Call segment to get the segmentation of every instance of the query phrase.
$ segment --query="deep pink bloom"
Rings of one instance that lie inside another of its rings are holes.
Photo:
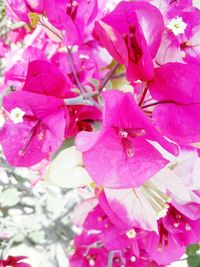
[[[132,226],[125,222],[116,214],[114,214],[107,201],[105,197],[104,192],[101,192],[99,198],[99,203],[95,207],[93,206],[94,202],[94,198],[88,199],[79,204],[76,208],[74,214],[75,222],[78,223],[78,226],[83,228],[88,231],[93,230],[99,231],[99,235],[101,239],[101,242],[107,250],[122,250],[130,246],[136,246],[138,241],[134,238],[136,233]],[[129,231],[133,231],[133,236],[131,239],[128,235]],[[119,208],[119,214],[121,211]],[[113,244],[113,240],[117,240],[114,242]]]
[[[199,89],[200,83],[200,67],[196,65],[191,64],[169,63],[156,69],[155,70],[155,76],[149,86],[152,97],[157,100],[159,104],[155,108],[153,112],[153,117],[158,127],[164,135],[181,144],[187,143],[200,142],[200,117],[199,113],[200,105],[200,93]]]
[[[166,217],[162,218],[162,222],[165,229],[167,229],[170,235],[174,235],[174,239],[176,239],[176,242],[181,246],[187,246],[195,243],[199,243],[200,241],[200,214],[199,212],[200,208],[200,204],[192,202],[184,205],[177,204],[174,200],[171,206],[170,207]]]
[[[100,237],[98,233],[94,234],[85,232],[87,231],[83,231],[83,233],[75,238],[75,252],[70,258],[70,267],[80,267],[78,266],[85,267],[90,267],[91,265],[95,263],[95,266],[99,267],[106,266],[108,261],[107,256],[107,252],[105,248],[100,244]]]
[[[174,239],[174,237],[169,234],[168,236],[168,232],[164,230],[166,229],[160,229],[160,235],[158,235],[154,232],[148,232],[145,237],[145,235],[144,234],[143,244],[150,258],[157,262],[159,264],[167,265],[179,259],[184,254],[186,249],[185,246],[180,246]]]
[[[31,12],[33,12],[42,13],[43,9],[44,1],[42,0],[36,0],[38,1],[32,0],[14,0],[16,1],[10,0],[6,0],[9,6],[14,12],[18,17],[21,20],[27,22],[25,23],[29,23],[28,13]]]
[[[65,36],[64,40],[65,44],[69,45],[73,45],[75,44],[80,45],[83,40],[87,38],[87,31],[91,32],[90,25],[93,21],[97,14],[98,10],[98,5],[97,0],[93,0],[89,1],[81,0],[75,1],[69,0],[65,1],[59,0],[54,0],[50,1],[45,1],[44,9],[47,17],[52,24],[57,28],[61,30],[65,30]]]
[[[82,131],[86,131],[90,132],[93,131],[92,124],[92,122],[97,121],[101,121],[102,119],[102,114],[97,108],[90,106],[84,106],[79,105],[81,106],[69,106],[68,108],[70,116],[69,126],[66,130],[66,138],[74,136],[76,136],[78,132]]]
[[[137,79],[144,80],[150,80],[153,76],[153,65],[152,60],[155,56],[159,47],[161,40],[161,36],[164,29],[163,19],[161,14],[158,9],[148,3],[142,2],[128,2],[122,1],[112,12],[108,14],[100,21],[96,23],[95,30],[95,34],[102,44],[115,59],[126,66],[127,79],[132,81]]]
[[[69,116],[63,99],[68,93],[67,84],[64,75],[53,65],[45,61],[34,61],[29,64],[28,72],[26,81],[22,91],[14,92],[4,97],[3,102],[4,108],[11,114],[17,108],[23,115],[22,120],[15,123],[9,118],[0,132],[0,138],[4,153],[9,163],[15,166],[28,166],[36,164],[42,159],[48,157],[50,153],[54,153],[60,146],[64,138],[65,130],[69,120],[68,116]]]
[[[193,214],[199,214],[199,206],[197,210],[195,207],[195,203],[188,204],[187,207],[182,207],[176,203],[175,208],[173,203],[170,207],[166,216],[159,221],[159,235],[152,232],[147,234],[143,241],[146,248],[146,250],[150,257],[160,264],[169,264],[179,259],[185,251],[187,246],[195,243],[199,243],[200,239],[200,219],[189,218],[187,214],[187,209],[189,210],[189,217],[191,213],[190,210],[193,209]],[[182,212],[178,211],[179,207]]]
[[[200,47],[199,40],[198,35],[199,37],[200,21],[200,11],[196,9],[192,8],[188,9],[175,8],[171,8],[167,13],[165,21],[166,27],[158,53],[156,57],[156,62],[159,64],[164,64],[170,62],[184,62],[196,64],[200,65]],[[177,33],[174,27],[175,32],[167,27],[171,21],[178,19],[182,21],[177,23],[178,27],[183,31],[177,29]]]
[[[69,86],[69,82],[61,71],[53,64],[47,61],[41,60],[36,60],[29,63],[26,79],[24,86],[22,90],[45,95],[59,97],[59,98],[63,98],[67,97],[70,93]]]
[[[88,84],[89,83],[89,79],[96,78],[94,79],[99,79],[99,72],[97,62],[98,56],[96,60],[88,48],[87,50],[80,50],[76,52],[72,53],[72,56],[76,71],[77,76],[83,86]],[[62,72],[69,81],[71,85],[72,88],[77,87],[76,80],[75,82],[74,76],[71,69],[68,53],[60,52],[57,53],[52,56],[51,61],[51,62],[57,66]]]
[[[125,94],[119,91],[114,90],[108,91],[103,94],[105,102],[103,125],[100,132],[91,132],[93,133],[83,132],[79,133],[76,140],[76,145],[83,153],[84,164],[94,181],[99,185],[115,188],[126,188],[138,186],[157,172],[169,162],[162,157],[162,155],[146,140],[156,141],[166,149],[172,153],[177,153],[176,147],[164,139],[136,104],[132,94]],[[99,170],[101,170],[101,174],[99,174]]]
[[[6,260],[0,260],[0,267],[10,267],[8,266],[15,267],[31,267],[31,265],[24,262],[22,261],[25,259],[27,259],[27,257],[23,256],[8,256]]]
[[[43,51],[37,48],[32,46],[27,46],[29,47],[25,48],[20,58],[21,59],[16,62],[12,62],[13,54],[12,54],[6,59],[9,61],[9,65],[8,70],[6,70],[4,77],[4,82],[6,86],[10,85],[15,87],[15,89],[19,89],[23,86],[26,79],[26,76],[28,69],[29,62],[36,60],[46,60],[46,57]],[[19,50],[18,53],[20,53]]]

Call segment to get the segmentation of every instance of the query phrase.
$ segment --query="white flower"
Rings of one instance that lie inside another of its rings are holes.
[[[127,233],[126,231],[126,236],[130,239],[135,238],[136,234],[135,230],[133,229],[129,230]]]
[[[12,109],[10,113],[10,119],[16,124],[23,122],[23,117],[25,114],[25,112],[21,109],[17,107],[13,109]]]
[[[187,24],[183,21],[182,17],[176,17],[178,18],[174,18],[167,24],[167,28],[171,30],[176,36],[180,34],[184,34],[186,27],[187,29]]]

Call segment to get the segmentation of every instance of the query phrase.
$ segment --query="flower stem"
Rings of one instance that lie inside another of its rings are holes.
[[[108,73],[102,81],[99,86],[98,91],[98,95],[100,94],[108,82],[112,77],[115,72],[119,66],[121,64],[117,63],[113,66],[113,67]]]
[[[75,79],[77,85],[81,92],[81,93],[85,93],[85,89],[84,88],[80,82],[80,81],[77,75],[73,59],[72,53],[70,48],[68,47],[67,46],[68,56],[69,62],[71,69],[72,72]]]
[[[148,91],[148,85],[146,85],[144,89],[140,100],[138,105],[141,106],[142,106],[143,103],[145,98]]]
[[[92,96],[88,94],[83,94],[81,95],[76,97],[70,98],[68,98],[64,99],[65,104],[68,105],[88,105],[95,106],[94,101],[93,102],[91,98]]]
[[[102,106],[94,100],[92,95],[86,96],[85,97],[86,92],[79,79],[77,75],[74,63],[71,49],[67,46],[68,56],[70,66],[77,85],[82,95],[79,97],[73,99],[66,99],[64,100],[67,105],[90,105],[94,106],[101,111],[102,111]],[[40,23],[43,27],[47,28],[50,31],[62,41],[63,41],[63,38],[59,34],[55,32],[42,21],[40,19]]]

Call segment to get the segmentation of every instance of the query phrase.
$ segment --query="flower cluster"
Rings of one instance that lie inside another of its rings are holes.
[[[4,95],[1,115],[5,121],[0,129],[0,142],[6,159],[10,165],[23,167],[32,166],[44,160],[49,160],[49,167],[44,177],[56,183],[61,180],[62,186],[73,187],[83,187],[88,191],[87,196],[75,209],[73,219],[75,224],[82,229],[82,233],[75,238],[70,263],[71,267],[104,266],[163,267],[179,259],[189,245],[200,242],[200,152],[198,146],[200,139],[200,10],[193,6],[190,0],[161,1],[157,0],[114,1],[80,0],[37,0],[7,0],[7,15],[14,21],[23,21],[23,26],[12,31],[6,38],[1,40],[1,56],[6,58],[6,67],[2,89]],[[13,40],[23,45],[12,48]],[[71,147],[66,149],[66,143]]]

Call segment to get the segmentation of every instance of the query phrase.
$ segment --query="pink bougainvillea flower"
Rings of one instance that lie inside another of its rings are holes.
[[[162,219],[163,226],[168,230],[169,234],[176,235],[175,238],[177,242],[180,246],[187,246],[194,243],[198,243],[200,240],[200,232],[199,228],[200,224],[200,217],[199,213],[200,205],[196,203],[192,202],[185,205],[180,205],[173,201],[171,206],[170,207],[166,217]],[[193,211],[193,214],[190,212]]]
[[[88,231],[91,230],[95,230],[101,232],[100,236],[102,244],[109,250],[121,250],[127,247],[132,246],[136,246],[135,242],[138,242],[135,238],[136,234],[135,230],[127,224],[122,221],[120,217],[113,213],[112,209],[109,206],[103,192],[100,193],[99,203],[95,207],[93,206],[94,202],[94,198],[88,199],[79,204],[75,211],[74,215],[75,221],[78,226],[83,228]],[[115,238],[116,242],[114,244],[113,241]],[[81,216],[84,215],[84,218]]]
[[[200,141],[200,118],[199,114],[200,102],[200,92],[199,88],[200,84],[200,67],[196,65],[191,64],[169,63],[160,67],[155,70],[155,76],[149,86],[152,97],[157,100],[159,104],[155,108],[153,112],[153,117],[157,125],[164,135],[181,144],[191,143]]]
[[[63,100],[52,96],[47,96],[29,92],[21,91],[12,93],[4,98],[3,103],[5,109],[10,113],[10,117],[4,125],[0,132],[0,138],[4,153],[9,163],[15,166],[30,166],[36,164],[43,158],[48,157],[49,153],[53,153],[58,149],[64,138],[65,127],[66,125],[67,114],[65,109]]]
[[[178,196],[180,201],[184,201],[187,202],[191,201],[190,191],[181,181],[175,174],[174,172],[167,168],[164,168],[148,181],[141,186],[137,188],[123,189],[111,189],[105,188],[105,194],[108,200],[109,205],[112,211],[118,215],[121,219],[130,225],[147,230],[154,231],[158,233],[157,222],[158,219],[164,217],[166,214],[169,206],[168,204],[173,196]],[[121,208],[123,212],[117,212]]]
[[[99,79],[99,73],[98,66],[96,61],[97,61],[92,54],[89,50],[81,50],[72,53],[73,60],[78,78],[83,86],[88,84],[89,83],[89,79],[87,78],[93,79],[91,78]],[[66,77],[66,78],[70,80],[72,88],[74,86],[78,87],[77,86],[77,85],[72,72],[69,59],[68,53],[60,52],[57,53],[52,56],[51,61],[51,62],[57,66],[62,72]],[[97,59],[99,58],[96,55]]]
[[[199,217],[199,209],[200,208],[196,209],[195,203],[190,203],[186,209],[186,205],[181,206],[174,202],[170,206],[167,214],[164,218],[160,219],[158,224],[159,230],[159,235],[154,233],[148,233],[143,241],[146,248],[146,250],[150,257],[160,264],[169,264],[174,261],[178,260],[185,251],[187,246],[195,243],[199,243],[200,239],[200,219],[195,219],[193,215],[198,213]],[[190,218],[191,214],[191,210],[193,210],[192,218]]]
[[[76,144],[79,150],[83,152],[84,163],[90,175],[98,185],[114,188],[126,188],[138,186],[157,172],[169,162],[150,144],[148,140],[156,141],[167,150],[176,154],[177,152],[176,146],[165,140],[151,123],[149,119],[144,114],[137,105],[131,93],[126,94],[116,90],[113,90],[103,93],[105,105],[103,125],[100,132],[84,132],[79,133],[76,140]],[[98,173],[100,169],[102,173]]]
[[[61,71],[53,64],[47,61],[41,60],[35,60],[30,63],[28,67],[28,70],[25,83],[23,88],[22,89],[22,90],[40,94],[48,95],[63,98],[67,97],[68,94],[70,94],[69,86],[70,86],[69,82]]]
[[[44,61],[34,61],[29,64],[28,72],[26,81],[22,91],[12,93],[4,97],[3,102],[4,108],[9,114],[8,119],[1,130],[0,136],[2,147],[8,162],[14,166],[28,166],[36,164],[42,159],[48,157],[50,153],[54,153],[59,147],[64,139],[65,129],[69,119],[68,111],[65,107],[63,97],[67,94],[67,90],[65,78],[54,65]]]
[[[200,65],[200,47],[199,40],[198,36],[200,27],[200,11],[196,9],[189,9],[183,10],[179,8],[173,8],[168,11],[165,21],[166,29],[162,39],[161,45],[159,49],[158,53],[156,57],[156,62],[160,64],[164,64],[170,62],[184,62],[196,64]]]
[[[149,256],[145,251],[145,246],[140,242],[142,246],[139,247],[131,246],[130,245],[123,249],[109,249],[103,245],[101,237],[101,233],[97,231],[92,233],[92,232],[84,230],[81,234],[75,238],[75,242],[74,247],[75,250],[73,254],[70,258],[70,266],[75,267],[82,266],[86,267],[95,266],[99,267],[108,266],[118,267],[122,266],[131,267],[164,267],[164,265],[158,264],[154,261]],[[118,239],[116,235],[106,237],[114,244]]]
[[[42,13],[44,5],[44,0],[15,0],[17,1],[10,0],[6,0],[6,1],[9,6],[14,12],[18,17],[21,20],[27,23],[29,23],[28,13],[31,12],[33,12]]]
[[[52,24],[57,28],[61,30],[65,30],[65,36],[64,40],[65,44],[69,45],[73,45],[75,44],[80,45],[82,41],[86,38],[88,29],[88,27],[91,32],[90,25],[96,16],[98,11],[98,7],[97,0],[93,0],[89,1],[81,0],[76,1],[72,0],[63,1],[59,0],[55,0],[51,1],[45,1],[45,12],[47,17]]]
[[[108,253],[104,247],[100,244],[100,237],[98,232],[96,233],[91,233],[84,231],[83,231],[81,235],[75,237],[75,243],[74,245],[75,251],[71,257],[70,258],[70,266],[73,267],[77,267],[81,266],[83,267],[98,266],[96,267],[106,266],[108,261]]]
[[[11,85],[15,87],[15,89],[19,89],[23,86],[26,79],[26,76],[28,68],[29,62],[36,60],[46,60],[46,56],[45,56],[43,51],[37,48],[32,46],[27,46],[29,47],[25,48],[20,57],[20,60],[14,61],[12,65],[11,59],[12,61],[13,57],[13,52],[12,54],[7,56],[7,60],[9,60],[9,65],[8,70],[6,70],[4,77],[4,82],[6,86]],[[22,51],[18,51],[19,55]]]
[[[93,130],[92,123],[92,122],[97,121],[101,121],[102,119],[102,114],[97,108],[90,106],[73,106],[68,108],[70,116],[69,126],[66,130],[66,138],[69,137],[76,136],[78,132],[82,131],[86,131],[90,132]]]
[[[6,260],[1,260],[0,258],[0,266],[3,267],[10,267],[8,266],[15,267],[31,267],[31,265],[27,263],[26,263],[22,261],[28,258],[24,256],[8,256]]]
[[[145,236],[144,234],[143,245],[145,247],[146,251],[150,258],[159,264],[168,265],[177,260],[185,253],[186,248],[185,246],[181,246],[174,240],[173,235],[168,234],[168,233],[164,228],[163,230],[162,225],[159,230],[160,230],[160,235],[158,235],[154,232],[148,232]]]
[[[120,224],[119,220],[129,227],[137,227],[146,230],[158,232],[158,227],[157,223],[159,218],[164,218],[168,212],[169,204],[172,200],[173,205],[181,212],[186,214],[191,220],[197,220],[200,216],[199,210],[200,206],[200,198],[197,192],[198,188],[198,184],[194,181],[199,179],[200,161],[195,149],[186,150],[180,152],[181,156],[180,156],[170,163],[168,167],[164,168],[139,187],[138,188],[120,189],[114,189],[104,188],[105,196],[104,198],[100,197],[99,201],[103,208],[106,207],[106,213],[112,218],[111,221],[119,226]]]
[[[135,80],[150,80],[153,76],[153,65],[152,60],[155,56],[160,45],[162,33],[164,29],[164,25],[162,16],[159,10],[150,4],[143,2],[128,2],[122,1],[112,12],[108,14],[100,21],[96,23],[95,30],[95,34],[101,43],[118,62],[126,66],[127,75],[127,79],[132,81]],[[140,23],[141,20],[144,23]]]

